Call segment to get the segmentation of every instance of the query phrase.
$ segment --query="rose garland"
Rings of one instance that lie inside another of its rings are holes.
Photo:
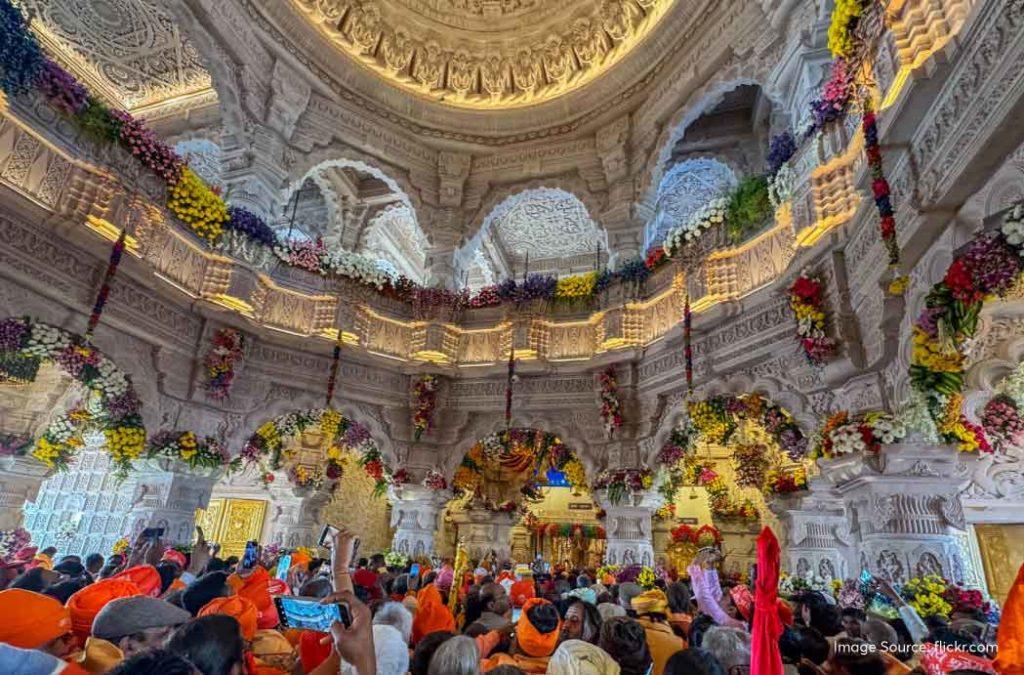
[[[834,340],[826,336],[826,318],[823,295],[823,286],[819,279],[806,273],[801,273],[789,289],[790,306],[797,320],[797,337],[806,356],[811,363],[819,366],[835,354],[836,344]]]
[[[108,358],[81,338],[59,328],[27,318],[10,318],[0,321],[0,367],[9,363],[29,361],[44,364],[55,364],[91,392],[86,409],[73,411],[54,420],[36,442],[32,455],[52,469],[65,470],[79,449],[85,445],[81,434],[90,429],[102,430],[106,439],[106,448],[113,461],[115,474],[123,478],[131,468],[131,461],[143,453],[145,442],[145,432],[140,413],[141,404],[128,376]]]
[[[830,458],[857,453],[878,452],[883,444],[896,443],[906,435],[906,429],[901,421],[888,413],[880,412],[871,412],[852,417],[847,411],[841,411],[829,416],[818,433],[812,456]]]
[[[631,495],[651,488],[654,481],[654,476],[651,468],[627,468],[625,469],[606,469],[597,476],[592,485],[592,490],[606,490],[609,501],[613,504],[621,503],[625,498]]]
[[[221,401],[228,398],[235,374],[235,364],[243,358],[244,338],[241,332],[233,328],[223,328],[215,331],[209,349],[204,357],[203,364],[206,371],[206,379],[205,386],[208,396],[214,400]]]
[[[433,427],[434,413],[436,408],[439,385],[439,378],[433,374],[425,374],[413,379],[412,392],[414,401],[412,421],[415,441],[419,441],[424,433],[428,431]]]
[[[298,437],[305,431],[319,428],[325,449],[324,479],[329,482],[329,487],[333,488],[343,473],[343,454],[345,450],[365,456],[377,449],[366,428],[332,409],[319,408],[285,414],[260,426],[250,437],[243,448],[240,457],[247,465],[259,467],[263,484],[268,486],[274,479],[273,471],[280,469],[295,456],[295,450],[285,447],[285,441]],[[295,477],[289,473],[290,480]]]
[[[932,287],[925,299],[925,306],[913,325],[910,376],[912,386],[924,396],[929,413],[938,428],[943,441],[957,444],[961,451],[987,451],[991,449],[981,430],[966,419],[960,409],[965,373],[965,348],[977,331],[979,314],[986,298],[1002,296],[1021,282],[1024,252],[1024,204],[1018,203],[1007,212],[999,232],[982,232],[955,257],[943,279]]]
[[[150,459],[161,458],[168,458],[182,461],[192,468],[227,468],[228,474],[241,468],[241,457],[232,458],[226,447],[214,438],[208,436],[200,438],[192,431],[163,431],[152,437],[147,445],[145,457]]]
[[[615,366],[611,365],[599,374],[601,408],[600,412],[607,436],[611,438],[615,430],[621,427],[623,422],[618,391],[618,385]]]

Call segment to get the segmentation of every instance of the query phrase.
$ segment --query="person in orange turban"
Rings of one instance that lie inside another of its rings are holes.
[[[257,633],[258,610],[252,601],[244,597],[237,595],[233,596],[216,598],[202,607],[197,616],[201,617],[216,614],[224,614],[235,618],[240,624],[242,635],[246,640],[252,640]]]
[[[130,568],[111,577],[113,579],[120,579],[128,581],[135,584],[141,594],[156,598],[161,595],[162,580],[156,568],[150,565],[139,565]]]
[[[185,571],[188,566],[187,559],[185,554],[175,549],[167,549],[163,554],[161,558],[161,562],[170,562],[176,564],[180,571]]]
[[[279,622],[279,617],[271,596],[269,587],[271,578],[266,569],[261,566],[257,565],[244,577],[237,573],[229,575],[227,582],[238,596],[245,597],[255,605],[259,613],[258,628],[263,629],[275,628]]]
[[[69,598],[66,605],[71,617],[73,632],[82,644],[90,634],[93,621],[96,616],[105,605],[116,598],[130,597],[142,594],[135,584],[125,579],[108,578],[87,586],[76,592]]]
[[[431,633],[441,631],[455,631],[455,621],[449,608],[445,605],[437,588],[433,584],[429,584],[417,593],[419,608],[413,622],[412,640],[413,644],[418,643],[422,638]]]
[[[995,669],[1002,675],[1024,675],[1024,565],[1022,565],[1006,599],[997,635],[997,657],[995,661]]]
[[[0,622],[0,643],[6,643],[19,648],[39,650],[58,657],[63,657],[68,653],[74,641],[71,637],[72,623],[70,611],[54,598],[22,589],[9,589],[0,591],[0,614],[3,618]]]
[[[516,569],[516,574],[519,580],[514,583],[509,590],[509,595],[515,608],[522,608],[528,600],[536,597],[536,588],[530,568],[525,565],[519,565]]]
[[[525,603],[515,628],[515,637],[509,653],[498,653],[483,661],[481,671],[487,672],[503,665],[513,666],[527,673],[545,673],[551,656],[557,647],[561,632],[561,621],[556,608],[547,600],[540,598],[530,598]]]

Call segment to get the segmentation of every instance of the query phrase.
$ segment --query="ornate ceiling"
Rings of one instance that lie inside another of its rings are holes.
[[[32,18],[32,26],[51,53],[55,53],[65,66],[97,93],[112,103],[133,111],[160,105],[175,99],[190,98],[216,100],[209,73],[203,68],[197,51],[154,0],[22,0],[21,4]]]
[[[399,88],[452,106],[487,109],[518,107],[539,103],[576,89],[597,78],[642,41],[676,0],[415,0],[292,0],[346,58],[353,58]]]

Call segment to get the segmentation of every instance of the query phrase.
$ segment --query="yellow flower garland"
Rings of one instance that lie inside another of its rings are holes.
[[[181,179],[176,183],[169,186],[167,206],[172,213],[188,225],[199,236],[212,244],[219,238],[229,217],[226,203],[217,195],[190,169],[186,167],[182,172]]]
[[[598,276],[598,272],[589,272],[589,273],[561,278],[557,281],[554,298],[558,299],[567,300],[585,299],[593,295],[594,290]]]
[[[840,57],[846,57],[852,52],[854,45],[851,24],[862,15],[863,7],[863,0],[836,0],[835,7],[831,16],[831,21],[828,31],[828,46],[833,56]]]

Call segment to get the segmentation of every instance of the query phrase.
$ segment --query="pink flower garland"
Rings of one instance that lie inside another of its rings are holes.
[[[221,401],[227,399],[233,382],[235,363],[242,358],[244,341],[242,334],[234,328],[222,328],[215,332],[211,346],[204,359],[204,366],[207,372],[206,390],[209,397],[214,400]]]

